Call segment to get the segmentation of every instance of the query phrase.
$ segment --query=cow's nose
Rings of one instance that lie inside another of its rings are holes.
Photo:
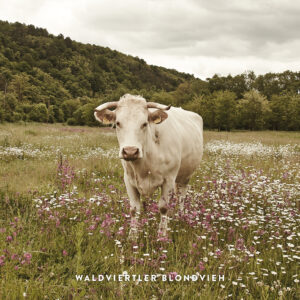
[[[139,149],[136,147],[124,147],[122,150],[122,154],[124,159],[127,160],[134,160],[138,158],[139,154]]]

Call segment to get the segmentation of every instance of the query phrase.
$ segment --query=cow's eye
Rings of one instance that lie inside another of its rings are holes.
[[[116,123],[117,128],[118,127],[120,127],[120,122],[118,120]]]
[[[144,128],[149,124],[146,122],[142,124],[141,128]]]

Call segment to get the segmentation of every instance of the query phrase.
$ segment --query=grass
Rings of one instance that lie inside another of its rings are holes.
[[[152,199],[143,199],[145,208],[140,217],[140,230],[138,243],[130,243],[127,238],[130,224],[128,199],[122,177],[123,171],[117,155],[117,141],[111,129],[105,129],[44,124],[5,124],[0,126],[0,299],[208,299],[299,299],[299,201],[299,152],[300,132],[204,132],[206,146],[202,164],[192,178],[184,214],[178,214],[176,198],[170,202],[169,238],[164,240],[157,239],[159,217],[155,194]],[[155,275],[157,281],[91,281],[93,275]],[[207,275],[224,275],[225,280],[208,281]],[[189,281],[175,281],[184,276],[193,275]],[[76,274],[84,275],[81,281],[76,279]]]

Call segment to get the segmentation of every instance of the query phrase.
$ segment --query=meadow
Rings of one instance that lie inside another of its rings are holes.
[[[0,299],[217,299],[299,299],[299,254],[300,138],[300,132],[226,132],[204,131],[205,149],[202,163],[190,182],[184,213],[179,213],[177,199],[170,201],[169,230],[168,238],[157,238],[157,231],[159,220],[157,201],[159,190],[151,199],[143,199],[144,209],[139,218],[139,237],[137,242],[130,242],[127,237],[130,223],[129,204],[123,180],[123,171],[118,156],[118,145],[113,129],[107,128],[73,127],[60,125],[28,123],[24,124],[0,124]],[[117,275],[124,274],[121,281],[109,279],[104,275]],[[126,280],[125,276],[141,275],[142,280]],[[99,274],[104,276],[103,281],[93,281],[93,274],[97,280]],[[144,275],[155,275],[156,281],[152,281]]]

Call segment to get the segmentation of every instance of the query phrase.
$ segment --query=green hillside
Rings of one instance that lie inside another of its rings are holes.
[[[269,73],[257,76],[252,70],[234,76],[230,75],[224,76],[216,75],[204,81],[187,74],[171,69],[149,65],[142,59],[99,46],[79,43],[61,35],[57,36],[48,33],[47,30],[30,25],[0,21],[0,122],[34,121],[39,122],[66,122],[70,125],[98,125],[93,116],[93,109],[102,102],[118,100],[120,96],[126,93],[141,94],[148,100],[179,106],[196,112],[203,116],[205,128],[223,130],[241,129],[260,130],[264,129],[281,130],[300,130],[300,72],[287,71],[280,73]]]
[[[4,117],[8,121],[13,121],[23,117],[21,113],[30,110],[30,105],[34,103],[43,103],[48,110],[51,105],[53,110],[58,110],[64,101],[85,96],[84,100],[79,99],[83,105],[91,100],[87,98],[101,98],[119,90],[129,91],[134,89],[138,91],[149,90],[157,91],[161,90],[170,91],[175,90],[180,83],[193,79],[192,75],[182,73],[172,70],[146,64],[144,60],[102,47],[94,45],[80,43],[62,35],[56,36],[48,33],[46,29],[38,28],[32,25],[27,26],[23,24],[0,21],[0,90],[5,94],[10,94],[3,109],[12,110],[13,115]],[[66,120],[67,115],[63,117],[56,111],[54,121]],[[18,107],[12,103],[17,101]],[[20,103],[23,108],[20,110]],[[42,113],[42,106],[40,107]]]

